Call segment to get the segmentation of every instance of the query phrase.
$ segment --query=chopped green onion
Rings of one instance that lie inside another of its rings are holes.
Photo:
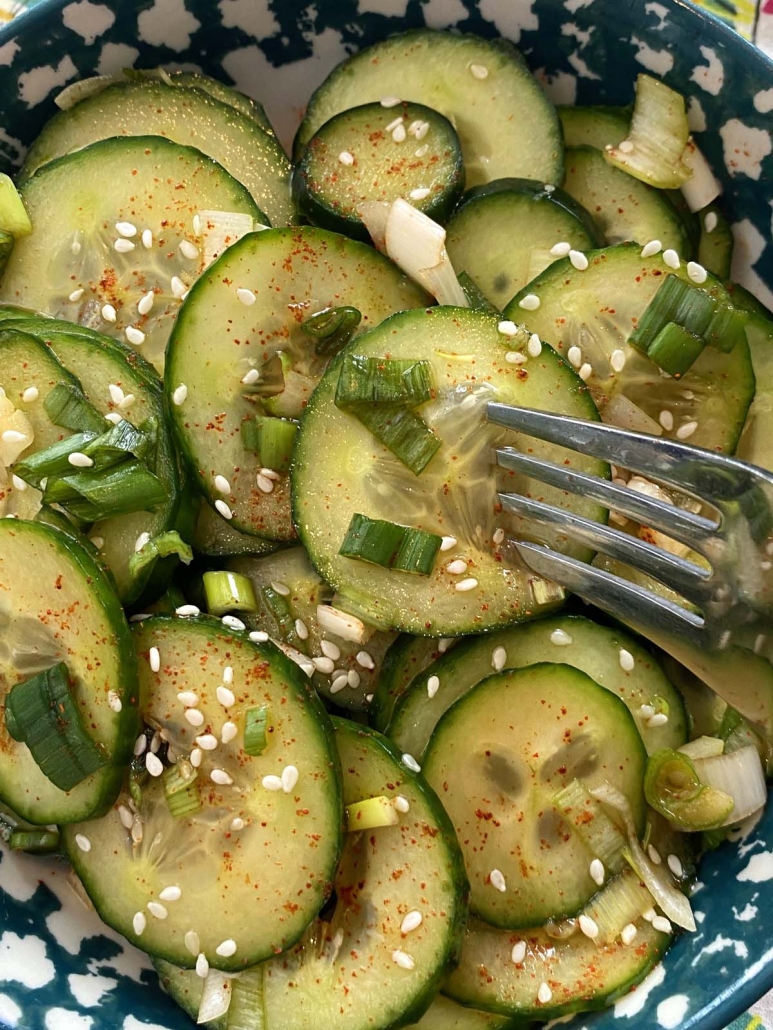
[[[647,355],[658,367],[676,378],[684,375],[701,354],[706,345],[702,337],[691,332],[675,322],[670,322],[662,328],[649,348]]]
[[[430,575],[442,541],[441,536],[421,530],[400,526],[384,520],[374,520],[356,512],[352,517],[344,540],[339,550],[342,556],[367,562],[388,568],[420,575]]]
[[[640,74],[637,78],[635,99],[626,147],[608,145],[603,153],[607,162],[650,185],[662,189],[677,189],[692,176],[692,170],[682,159],[690,135],[683,97],[660,81],[646,74]]]
[[[346,826],[347,832],[355,832],[395,825],[399,822],[399,815],[392,798],[385,796],[376,796],[346,806]]]
[[[35,854],[47,854],[57,850],[60,842],[60,834],[58,829],[51,830],[47,829],[38,829],[34,830],[14,830],[9,837],[8,843],[10,850],[20,850]]]
[[[446,249],[446,232],[444,228],[402,198],[397,198],[390,207],[384,228],[384,248],[392,261],[436,298],[439,304],[468,307],[468,300],[457,279]]]
[[[467,299],[469,307],[473,310],[479,311],[490,314],[501,315],[500,311],[488,300],[471,277],[465,272],[460,272],[457,277],[459,283]]]
[[[653,896],[630,867],[624,869],[607,883],[604,888],[593,897],[582,912],[598,926],[598,935],[595,939],[598,944],[611,944],[627,925],[637,922],[645,912],[652,907]]]
[[[440,440],[417,413],[409,409],[395,405],[363,405],[354,405],[350,411],[379,442],[389,450],[416,476],[421,474],[441,446]]]
[[[177,763],[164,771],[163,776],[164,791],[170,813],[175,818],[181,818],[191,814],[202,806],[197,782],[198,772],[187,759],[180,759]]]
[[[264,997],[264,969],[262,964],[243,970],[238,977],[232,980],[232,995],[227,1017],[227,1030],[265,1030]]]
[[[262,755],[268,746],[268,722],[270,711],[268,704],[248,708],[245,713],[244,739],[243,750],[249,756],[256,757]]]
[[[227,1016],[230,1005],[232,989],[232,978],[228,975],[211,968],[206,976],[200,1001],[196,1021],[197,1025],[205,1025],[226,1016],[226,1027],[227,1025]]]
[[[132,459],[117,466],[98,471],[90,469],[56,479],[49,479],[44,494],[44,504],[57,503],[75,517],[85,522],[95,522],[108,517],[153,509],[166,500],[167,494],[165,486],[146,466]]]
[[[766,804],[767,792],[764,771],[758,750],[751,744],[737,750],[717,756],[698,759],[694,762],[696,771],[702,782],[710,789],[731,797],[734,803],[732,811],[728,813],[724,821],[724,825],[730,825],[742,821],[761,809]]]
[[[683,162],[691,172],[690,178],[685,181],[681,187],[682,195],[692,213],[702,212],[722,193],[722,187],[714,175],[708,162],[691,136],[685,147],[682,157]],[[718,273],[724,278],[729,276],[730,270],[728,265],[727,271]],[[699,252],[698,261],[703,264]]]
[[[746,335],[745,331],[750,318],[749,313],[736,308],[729,301],[725,303],[718,303],[714,314],[703,335],[708,345],[727,353],[731,352],[739,341],[744,340]]]
[[[0,174],[0,229],[11,234],[15,238],[26,236],[32,232],[32,226],[21,197],[12,179],[6,174]]]
[[[675,275],[668,274],[638,320],[637,326],[627,339],[630,344],[646,353],[662,328],[669,323],[675,321],[679,306],[691,289],[691,284]]]
[[[203,574],[203,581],[208,613],[219,616],[232,611],[255,612],[259,609],[252,581],[244,575],[227,571],[210,571]]]
[[[313,314],[301,323],[301,331],[316,340],[316,353],[321,356],[332,356],[340,350],[348,343],[361,321],[363,315],[357,308],[350,306],[329,307]]]
[[[79,433],[57,442],[49,447],[29,455],[17,462],[12,468],[13,473],[32,486],[41,489],[43,480],[63,475],[73,471],[73,467],[67,459],[72,452],[83,452],[83,448],[96,436],[92,433]]]
[[[260,599],[277,625],[277,635],[281,640],[288,641],[295,631],[295,621],[286,597],[282,595],[270,585],[266,585],[260,588]]]
[[[680,753],[685,755],[692,760],[717,756],[722,754],[725,749],[725,741],[719,737],[701,736],[681,746],[677,749]]]
[[[401,546],[391,566],[394,570],[419,575],[428,576],[432,574],[436,558],[442,542],[442,537],[427,531],[411,528],[407,528]]]
[[[734,807],[733,797],[722,790],[718,790],[703,782],[692,760],[682,752],[664,749],[654,753],[648,760],[644,782],[644,789],[647,802],[676,828],[684,832],[695,832],[715,828],[724,824]]]
[[[429,361],[417,359],[392,359],[346,354],[341,365],[335,399],[336,406],[346,409],[359,404],[389,404],[413,408],[431,399],[434,394],[432,367]]]
[[[277,471],[287,471],[290,467],[293,448],[298,428],[298,422],[270,416],[257,416],[244,421],[241,426],[242,445],[248,450],[259,455],[263,467]]]
[[[124,419],[90,442],[84,447],[83,452],[94,461],[93,472],[111,467],[132,456],[143,462],[151,457],[155,449],[157,433],[157,426],[155,418],[148,418],[139,429]]]
[[[253,383],[244,384],[244,394],[250,398],[254,397],[263,398],[274,396],[285,390],[285,374],[292,369],[292,360],[289,355],[281,351],[277,351],[266,360],[261,366],[257,368],[258,376],[257,380]]]
[[[6,727],[15,740],[25,743],[43,774],[60,790],[69,791],[84,779],[107,764],[107,758],[86,732],[79,710],[71,695],[68,670],[64,662],[14,685],[5,700]]]
[[[604,810],[600,803],[580,780],[574,779],[554,795],[553,802],[564,819],[586,846],[591,854],[602,862],[605,868],[614,873],[620,872],[624,867],[622,850],[626,843],[626,837]]]
[[[175,555],[184,564],[190,564],[193,559],[193,552],[190,546],[182,539],[177,531],[167,531],[152,538],[130,557],[129,570],[131,576],[136,576],[147,568],[152,567],[161,559]]]
[[[91,432],[99,434],[103,432],[106,420],[90,403],[77,385],[72,383],[58,383],[47,395],[44,401],[44,408],[51,422],[55,425],[79,432]]]

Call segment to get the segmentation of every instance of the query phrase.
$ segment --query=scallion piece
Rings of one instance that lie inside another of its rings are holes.
[[[399,821],[399,815],[392,798],[385,796],[375,796],[346,806],[346,826],[347,832],[355,832],[396,825]]]
[[[702,781],[692,760],[682,752],[665,749],[654,753],[648,760],[644,781],[644,789],[647,802],[677,829],[686,832],[697,832],[722,826],[733,810],[734,802],[732,795],[708,785]]]
[[[203,574],[203,581],[208,613],[219,616],[231,611],[250,612],[255,612],[259,609],[252,581],[244,575],[227,571],[210,571]]]
[[[674,322],[669,322],[658,334],[646,354],[659,368],[677,378],[685,374],[707,346],[702,338]]]
[[[294,618],[286,598],[268,584],[260,588],[260,599],[277,625],[276,637],[287,642],[294,633]]]
[[[622,855],[622,850],[626,843],[626,837],[605,811],[599,802],[579,779],[573,779],[553,797],[553,803],[567,824],[588,849],[590,854],[600,859],[606,869],[613,873],[621,872],[625,864]]]
[[[315,352],[321,356],[333,356],[347,344],[361,322],[362,314],[358,309],[352,306],[341,306],[339,307],[329,307],[313,314],[301,323],[300,330],[316,341]]]
[[[464,293],[468,301],[469,307],[473,310],[481,311],[488,314],[501,315],[500,311],[488,300],[471,277],[465,272],[460,272],[457,276],[458,282]]]
[[[714,757],[723,753],[725,749],[725,741],[720,737],[706,736],[704,735],[686,743],[677,749],[682,754],[686,755],[689,759],[694,760],[703,758]]]
[[[277,471],[287,471],[290,467],[292,452],[298,428],[297,422],[276,417],[266,416],[257,416],[243,422],[241,426],[242,445],[248,450],[259,455],[263,467]]]
[[[65,663],[58,664],[15,685],[8,694],[5,701],[6,725],[10,734],[17,740],[26,744],[42,773],[60,790],[69,791],[84,779],[107,764],[107,758],[87,733],[77,706],[71,696],[69,676]]]
[[[260,705],[249,708],[245,713],[244,738],[243,749],[246,754],[253,757],[261,756],[268,746],[269,718],[270,710],[268,705]]]
[[[227,1030],[265,1030],[264,1001],[264,969],[261,964],[241,971],[237,978],[232,979],[232,994],[227,1016]]]
[[[725,353],[731,352],[739,341],[745,339],[745,330],[750,318],[749,313],[736,308],[729,302],[723,303],[717,303],[716,309],[704,333],[704,337],[708,345],[716,348]]]
[[[391,566],[394,570],[419,575],[428,576],[432,573],[437,555],[442,543],[442,536],[422,530],[407,528],[401,546]]]
[[[374,520],[356,512],[352,517],[344,540],[339,549],[339,554],[345,557],[352,558],[386,567],[392,567],[404,540],[406,528],[384,520]]]
[[[196,1020],[196,1025],[206,1025],[220,1019],[227,1027],[233,981],[231,977],[214,969],[210,969],[205,978]]]
[[[157,433],[157,425],[155,419],[149,419],[139,428],[124,419],[88,443],[83,451],[94,463],[92,470],[96,472],[113,466],[132,456],[141,461],[146,461],[151,457],[154,450]]]
[[[152,538],[131,556],[129,563],[129,572],[133,577],[153,566],[161,559],[172,556],[177,556],[181,562],[187,565],[193,561],[193,552],[190,546],[182,539],[177,531],[168,531]]]
[[[351,412],[379,442],[389,450],[416,476],[420,475],[442,445],[440,440],[417,413],[412,410],[395,405],[362,405],[352,406]]]
[[[164,792],[171,815],[175,818],[180,818],[190,814],[201,807],[201,801],[197,781],[199,771],[186,759],[182,758],[174,765],[165,770],[163,774]]]
[[[733,801],[733,809],[725,818],[724,825],[731,825],[742,821],[761,809],[766,803],[767,793],[764,769],[757,748],[750,744],[736,750],[712,757],[696,759],[694,765],[697,774],[708,789],[713,790],[731,797]]]
[[[143,464],[135,459],[98,471],[91,469],[49,480],[44,493],[44,504],[57,503],[76,518],[86,522],[95,522],[112,516],[150,510],[163,503],[167,495],[163,483]]]
[[[428,360],[378,358],[347,354],[342,361],[335,398],[335,405],[344,409],[361,404],[390,404],[413,408],[431,399],[434,393],[432,366]]]
[[[583,911],[598,927],[599,933],[595,939],[598,944],[611,944],[628,924],[636,923],[646,911],[652,907],[654,897],[631,868],[627,867],[608,882],[603,889],[594,896]]]
[[[79,387],[72,383],[58,383],[47,395],[44,401],[44,408],[51,422],[55,425],[79,432],[103,433],[105,420],[99,411],[91,405]]]
[[[10,849],[24,851],[35,854],[47,854],[57,850],[60,842],[60,834],[58,829],[37,829],[33,830],[14,830],[9,837],[8,844]]]
[[[73,471],[73,467],[67,459],[72,452],[83,452],[84,447],[96,436],[92,433],[79,433],[57,442],[49,447],[29,455],[17,462],[12,468],[13,473],[32,486],[41,489],[43,480],[61,476]]]
[[[674,275],[667,275],[664,281],[639,319],[637,327],[630,336],[628,342],[639,349],[648,353],[661,331],[670,323],[675,323],[699,337],[706,333],[716,312],[717,300],[706,291]]]

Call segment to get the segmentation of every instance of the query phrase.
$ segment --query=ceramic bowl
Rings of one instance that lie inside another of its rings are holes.
[[[54,112],[53,95],[77,77],[159,65],[205,70],[262,100],[283,141],[289,143],[310,92],[347,53],[403,28],[425,25],[506,37],[518,44],[552,98],[563,103],[628,103],[639,71],[655,72],[688,97],[691,125],[724,185],[726,206],[737,238],[734,276],[773,307],[773,206],[773,64],[717,20],[676,0],[340,0],[45,0],[0,33],[0,165],[17,165],[42,124]],[[101,924],[73,890],[63,863],[0,852],[0,1026],[33,1030],[176,1030],[192,1024],[160,990],[146,958]],[[773,810],[743,836],[705,858],[695,902],[698,933],[681,937],[643,985],[608,1011],[575,1017],[574,1027],[589,1030],[720,1030],[773,984],[773,941],[767,916],[773,906]]]

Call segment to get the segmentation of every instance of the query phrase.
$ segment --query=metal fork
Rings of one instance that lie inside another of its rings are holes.
[[[529,569],[561,585],[649,636],[673,653],[668,641],[686,641],[704,650],[726,649],[732,641],[743,642],[759,653],[773,627],[773,475],[757,467],[700,448],[599,423],[491,402],[486,413],[490,422],[622,467],[711,506],[717,516],[708,517],[609,481],[505,447],[496,449],[496,463],[503,469],[519,472],[540,483],[582,496],[681,542],[706,560],[706,567],[626,533],[532,498],[512,493],[498,494],[504,509],[647,574],[686,600],[686,606],[632,581],[541,544],[519,539],[512,541]]]

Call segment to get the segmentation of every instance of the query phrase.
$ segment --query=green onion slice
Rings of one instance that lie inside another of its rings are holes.
[[[606,812],[600,803],[580,780],[574,779],[554,795],[553,802],[562,817],[585,845],[593,856],[599,858],[606,869],[613,873],[618,873],[624,868],[625,862],[622,856],[622,851],[626,843],[626,837]]]
[[[344,409],[356,404],[392,404],[407,407],[415,407],[431,399],[434,394],[432,368],[429,361],[416,359],[387,359],[348,354],[343,359],[336,392],[335,405]]]
[[[60,834],[58,829],[38,829],[34,830],[14,830],[10,835],[8,843],[10,849],[24,851],[35,854],[47,854],[57,850],[60,842]]]
[[[431,532],[415,529],[407,528],[402,543],[391,567],[396,570],[418,575],[431,575],[443,538]]]
[[[152,538],[130,557],[129,568],[130,575],[135,576],[149,567],[153,567],[158,560],[175,555],[186,565],[191,563],[194,556],[191,547],[182,539],[177,531],[168,531]]]
[[[246,576],[228,571],[210,571],[203,574],[203,582],[208,612],[219,616],[232,611],[255,612],[259,609],[252,582]]]
[[[313,314],[301,323],[301,330],[316,341],[316,353],[321,356],[332,356],[342,349],[349,341],[361,322],[362,314],[358,309],[352,306],[329,307]]]
[[[246,450],[259,455],[262,465],[266,468],[281,472],[288,471],[290,467],[293,448],[298,428],[298,422],[277,417],[259,415],[244,421],[241,426],[242,443]]]
[[[66,509],[72,516],[85,522],[94,522],[113,516],[151,510],[165,501],[167,495],[165,486],[145,465],[135,459],[98,471],[89,469],[56,479],[49,479],[44,494],[44,503],[49,504],[55,503]]]
[[[259,593],[262,604],[276,624],[277,628],[275,636],[284,641],[289,641],[295,630],[295,620],[286,597],[282,595],[270,585],[261,586]]]
[[[181,758],[177,763],[164,771],[163,776],[164,791],[170,813],[175,818],[180,818],[189,815],[201,807],[201,801],[197,782],[198,771],[187,759]]]
[[[269,728],[268,724],[270,709],[268,705],[260,705],[249,708],[245,713],[244,738],[243,750],[248,756],[256,757],[262,755],[267,748]]]
[[[440,536],[426,531],[400,526],[384,520],[375,520],[356,512],[352,517],[345,537],[339,551],[342,556],[367,562],[388,568],[420,575],[431,575],[442,540]]]
[[[626,867],[621,872],[610,880],[591,900],[583,911],[598,927],[599,933],[595,939],[598,944],[612,944],[628,924],[635,923],[653,906],[653,896],[630,867]]]
[[[375,796],[346,806],[346,826],[347,832],[355,832],[396,825],[399,821],[399,815],[392,798],[385,796]]]
[[[674,322],[669,322],[659,332],[650,346],[647,355],[657,366],[676,378],[685,374],[701,354],[706,345],[702,337]]]
[[[74,470],[67,458],[74,452],[83,452],[88,443],[95,439],[95,433],[79,433],[57,442],[49,447],[29,455],[14,464],[12,472],[32,486],[41,489],[44,480],[68,474]]]
[[[458,282],[464,293],[469,303],[469,307],[473,310],[481,311],[485,313],[497,315],[501,317],[501,313],[485,296],[474,281],[465,271],[458,273],[457,278]]]
[[[237,978],[231,980],[232,989],[231,1000],[227,1015],[227,1030],[265,1030],[264,989],[264,968],[259,965],[243,970]]]
[[[416,476],[421,474],[441,446],[441,441],[416,412],[397,405],[362,405],[353,405],[351,412],[379,442],[389,450]]]
[[[684,832],[694,832],[712,829],[721,826],[733,810],[735,801],[731,795],[705,784],[701,779],[692,760],[682,752],[663,749],[650,756],[645,773],[644,788],[647,802],[676,828]]]
[[[78,432],[103,433],[105,420],[99,411],[91,405],[79,387],[72,383],[57,383],[44,399],[44,410],[53,424]]]

